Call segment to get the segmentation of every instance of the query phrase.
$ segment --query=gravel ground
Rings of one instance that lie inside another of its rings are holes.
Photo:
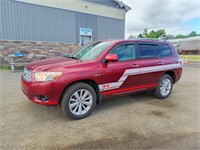
[[[200,82],[200,68],[192,66],[185,66],[182,78],[174,87],[172,95],[168,99],[163,101],[155,98],[149,93],[144,93],[133,95],[115,98],[103,101],[101,105],[97,106],[92,115],[84,119],[76,121],[64,117],[59,108],[42,106],[31,102],[22,94],[20,87],[20,72],[16,73],[11,73],[8,71],[0,71],[0,149],[4,150],[42,149],[54,150],[57,149],[141,149],[189,149],[200,149],[200,92],[199,88]]]

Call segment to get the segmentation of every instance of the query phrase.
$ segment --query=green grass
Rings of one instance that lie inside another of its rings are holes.
[[[11,66],[8,64],[3,64],[1,68],[0,66],[0,70],[11,70]],[[15,66],[15,70],[23,70],[24,68],[24,66]]]
[[[0,67],[1,70],[10,70],[10,65],[2,65],[2,67]]]
[[[196,61],[200,62],[200,55],[179,55],[181,59],[182,58],[183,60],[184,56],[188,56],[188,61]]]

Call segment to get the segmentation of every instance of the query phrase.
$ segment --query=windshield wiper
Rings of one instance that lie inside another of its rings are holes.
[[[67,58],[71,58],[74,59],[79,60],[79,59],[73,56],[67,56]]]

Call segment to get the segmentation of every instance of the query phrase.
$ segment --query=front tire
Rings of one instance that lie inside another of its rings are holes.
[[[68,88],[65,91],[63,96],[61,100],[61,107],[62,111],[65,116],[68,116],[73,119],[81,119],[86,117],[90,115],[94,108],[96,104],[96,100],[97,98],[95,90],[89,85],[85,83],[80,82],[72,85]]]
[[[173,81],[171,76],[167,74],[163,75],[159,82],[158,86],[157,87],[153,93],[155,97],[159,98],[160,99],[164,99],[170,96],[171,93],[173,88]]]

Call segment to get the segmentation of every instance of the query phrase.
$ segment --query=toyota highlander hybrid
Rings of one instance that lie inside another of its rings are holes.
[[[155,96],[160,99],[165,99],[171,94],[173,86],[181,77],[182,71],[181,61],[174,47],[169,43],[164,41],[145,39],[146,40],[137,39],[133,40],[111,40],[97,41],[81,47],[76,51],[66,57],[62,57],[31,62],[25,66],[24,72],[21,78],[21,86],[24,93],[30,100],[38,104],[50,106],[60,105],[64,115],[76,119],[80,119],[88,116],[94,109],[96,104],[100,102],[101,100],[116,96],[140,92],[148,90],[152,91]]]

